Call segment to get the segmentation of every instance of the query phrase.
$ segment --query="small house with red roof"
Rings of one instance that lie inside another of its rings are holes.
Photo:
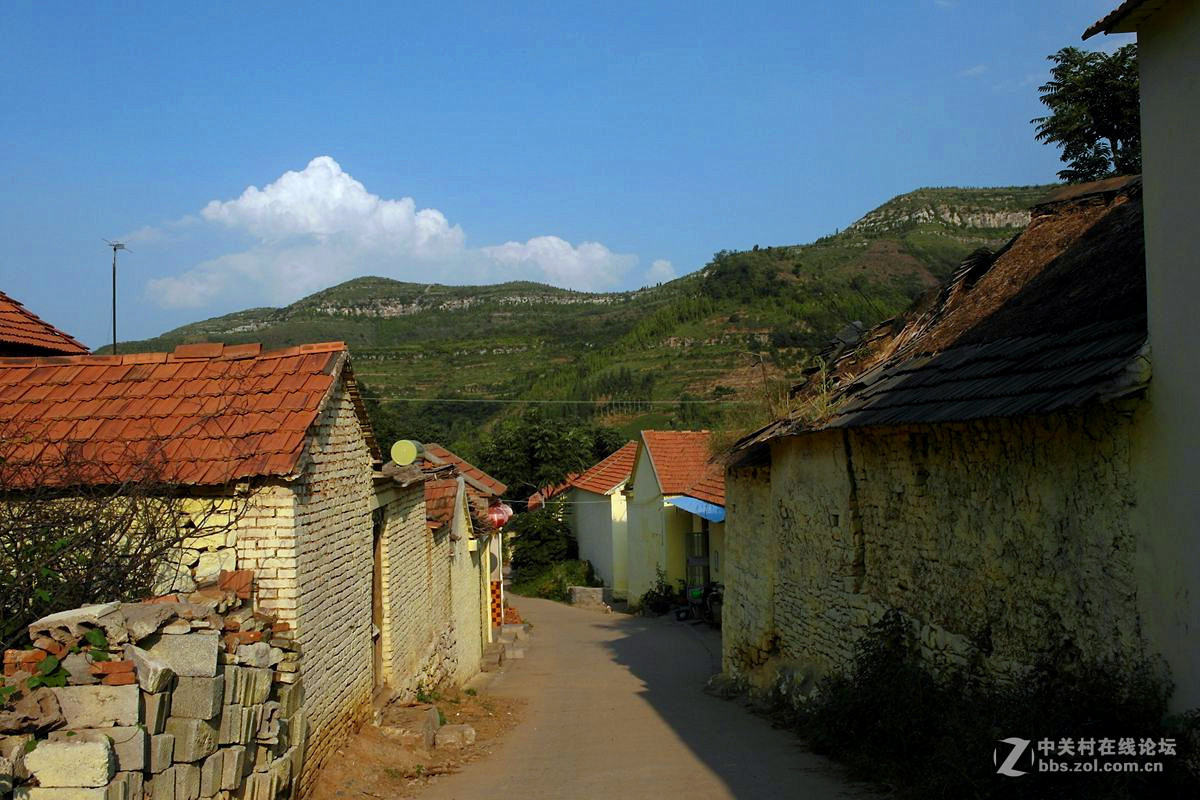
[[[590,562],[598,579],[611,590],[615,599],[626,599],[628,595],[627,501],[624,492],[633,469],[638,446],[637,441],[630,441],[610,455],[568,482],[566,491],[569,523],[577,541],[580,559]]]
[[[654,586],[660,569],[672,588],[701,586],[709,581],[721,581],[723,568],[725,503],[724,466],[711,460],[709,431],[647,431],[640,432],[633,468],[624,491],[628,502],[627,518],[628,596],[634,602]]]

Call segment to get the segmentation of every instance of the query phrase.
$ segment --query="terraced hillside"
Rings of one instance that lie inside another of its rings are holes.
[[[384,438],[398,433],[445,442],[471,453],[480,426],[517,406],[512,401],[590,401],[544,404],[550,413],[595,416],[630,430],[646,426],[749,426],[768,413],[768,402],[835,333],[856,320],[868,326],[905,308],[917,296],[946,277],[964,256],[979,246],[999,247],[1027,223],[1027,209],[1052,186],[977,189],[921,189],[892,199],[840,232],[808,244],[719,252],[701,269],[669,283],[632,292],[582,293],[525,281],[478,287],[406,283],[375,277],[355,279],[312,295],[286,307],[251,309],[183,326],[150,340],[125,343],[121,349],[162,350],[188,341],[262,342],[269,347],[321,340],[344,340],[351,345],[357,374],[383,405]],[[455,398],[454,403],[410,399]]]

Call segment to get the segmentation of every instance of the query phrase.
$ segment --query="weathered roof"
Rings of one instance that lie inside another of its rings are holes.
[[[47,323],[29,311],[18,301],[0,291],[0,354],[5,352],[27,354],[32,356],[57,354],[76,355],[89,353],[88,348],[64,332]]]
[[[975,253],[942,288],[922,299],[904,315],[875,327],[859,350],[842,358],[833,368],[832,387],[812,381],[793,390],[803,403],[826,393],[831,412],[813,420],[800,410],[743,439],[734,449],[743,450],[776,437],[828,428],[955,421],[1056,411],[1135,390],[1146,383],[1148,361],[1141,357],[1146,340],[1145,276],[1140,179],[1126,178],[1053,193],[1035,208],[1030,225],[997,254]]]
[[[441,445],[436,443],[425,443],[423,447],[423,458],[429,462],[436,465],[450,464],[456,467],[468,482],[483,492],[498,497],[502,496],[507,489],[506,485]]]
[[[711,461],[709,443],[711,435],[710,431],[662,431],[642,430],[641,435],[657,478],[661,493],[665,495],[686,495],[724,505],[724,467]]]
[[[1171,0],[1126,0],[1122,4],[1088,28],[1081,37],[1085,40],[1098,33],[1125,33],[1135,31],[1141,22],[1168,4]]]
[[[445,481],[449,480],[457,486],[456,477],[461,474],[464,481],[473,524],[478,531],[488,531],[494,528],[488,517],[488,510],[492,503],[499,501],[507,486],[501,482],[438,443],[424,443],[417,464],[428,473],[436,473],[440,478],[426,481],[426,494],[427,514],[434,529],[450,522],[453,518],[454,500]]]
[[[638,444],[636,440],[632,440],[575,478],[571,482],[571,486],[598,494],[607,494],[619,486],[630,477],[635,462]]]
[[[334,342],[262,352],[260,345],[181,344],[173,353],[149,353],[112,356],[57,356],[0,359],[0,438],[8,440],[1,477],[7,485],[38,484],[58,485],[99,484],[136,480],[195,485],[216,485],[253,477],[290,477],[296,473],[311,428],[340,377],[355,403],[370,448],[378,455],[342,342]]]

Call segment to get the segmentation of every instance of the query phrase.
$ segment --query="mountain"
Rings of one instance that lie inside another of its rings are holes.
[[[324,290],[282,308],[255,308],[186,325],[150,340],[123,343],[122,350],[162,350],[193,341],[262,342],[267,348],[330,339],[350,344],[357,376],[376,400],[373,406],[385,440],[400,434],[442,442],[472,452],[480,426],[515,407],[511,401],[604,401],[543,404],[548,413],[600,418],[628,430],[652,426],[748,426],[768,414],[794,376],[839,330],[856,321],[867,327],[904,309],[912,300],[947,277],[967,254],[979,247],[998,248],[1028,223],[1028,208],[1053,187],[925,188],[893,198],[841,231],[808,244],[721,251],[702,269],[660,286],[625,292],[584,293],[527,281],[475,287],[408,283],[377,277],[358,278]],[[457,402],[423,402],[408,398],[454,398]]]

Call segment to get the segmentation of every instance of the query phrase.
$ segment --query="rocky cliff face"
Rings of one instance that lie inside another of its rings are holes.
[[[938,223],[954,227],[981,229],[1019,228],[1028,225],[1030,213],[1024,210],[971,209],[943,204],[929,204],[912,207],[898,208],[889,205],[880,208],[866,215],[852,225],[849,230],[867,234],[880,234],[898,230],[922,223]]]

